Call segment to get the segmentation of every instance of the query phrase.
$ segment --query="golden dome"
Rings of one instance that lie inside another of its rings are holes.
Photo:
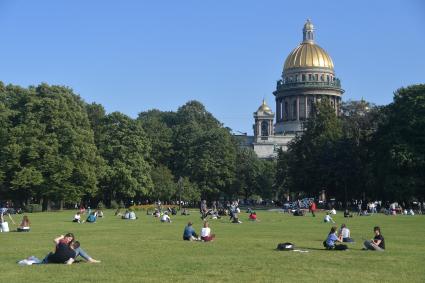
[[[334,69],[334,65],[332,60],[328,53],[314,42],[314,27],[310,20],[307,20],[304,26],[303,31],[303,42],[298,46],[290,53],[285,61],[284,66],[284,70],[296,68],[309,68],[313,67]]]
[[[258,108],[257,112],[260,112],[261,111],[265,113],[272,113],[272,112],[271,108],[267,105],[264,99],[263,100],[262,105]]]
[[[284,66],[284,70],[296,68],[307,68],[311,67],[328,68],[333,69],[334,67],[333,61],[326,51],[316,44],[303,42],[290,53],[285,61]]]

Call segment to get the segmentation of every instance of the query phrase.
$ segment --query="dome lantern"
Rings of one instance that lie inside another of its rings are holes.
[[[304,26],[303,31],[303,42],[308,43],[314,43],[314,27],[310,20],[311,19],[307,19],[307,20]]]

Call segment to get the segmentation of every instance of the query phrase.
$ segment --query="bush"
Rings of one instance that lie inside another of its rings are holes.
[[[110,204],[110,208],[113,209],[118,209],[119,207],[118,203],[114,200],[112,200]]]
[[[36,212],[42,212],[42,205],[38,204],[29,204],[24,207],[25,212],[33,213]]]
[[[119,208],[125,208],[124,202],[121,200],[119,204]]]
[[[97,206],[97,209],[102,210],[104,209],[104,205],[102,201],[100,201]]]

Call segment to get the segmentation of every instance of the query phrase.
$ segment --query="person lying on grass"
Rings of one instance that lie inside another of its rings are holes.
[[[355,241],[351,238],[350,231],[346,226],[346,224],[342,224],[338,235],[339,235],[340,238],[342,238],[343,242],[353,242]]]
[[[215,238],[215,234],[212,234],[211,232],[211,228],[210,230],[209,225],[207,221],[205,221],[204,224],[203,228],[201,230],[201,240],[206,242],[211,241],[213,241]]]
[[[193,227],[191,226],[193,225],[192,222],[188,222],[188,223],[184,230],[183,236],[183,240],[188,241],[197,241],[199,240],[198,236],[195,231]]]
[[[324,222],[326,223],[330,223],[329,222],[335,223],[335,222],[329,214],[328,212],[327,212],[324,218]]]
[[[169,223],[171,223],[171,220],[169,216],[167,211],[165,212],[164,213],[161,218],[160,221],[164,223],[164,222]]]
[[[342,242],[342,238],[341,236],[339,237],[336,236],[337,227],[335,226],[333,226],[330,231],[328,235],[326,240],[323,243],[324,247],[329,250],[346,250],[348,247],[346,245],[340,244],[335,244],[338,242]]]
[[[383,236],[381,233],[380,227],[379,226],[375,226],[374,229],[374,233],[375,235],[373,239],[369,241],[365,241],[364,244],[364,250],[384,251],[385,249],[385,241]]]

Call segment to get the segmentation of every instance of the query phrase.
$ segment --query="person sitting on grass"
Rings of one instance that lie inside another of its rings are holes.
[[[344,212],[344,217],[346,218],[350,218],[354,216],[348,212],[350,211],[348,209],[347,208]]]
[[[97,217],[103,218],[104,216],[104,214],[102,210],[98,209],[96,212]]]
[[[161,211],[159,209],[155,209],[155,210],[153,214],[154,217],[159,218],[161,215]]]
[[[30,230],[30,224],[31,224],[29,220],[28,216],[24,215],[21,223],[20,226],[17,227],[17,232],[29,232]]]
[[[118,207],[114,214],[116,216],[121,217],[124,215],[121,213],[121,209],[119,208]]]
[[[374,227],[374,231],[375,235],[373,239],[369,241],[365,241],[364,244],[364,250],[384,251],[385,249],[385,241],[383,236],[381,233],[380,227],[379,226],[375,226],[377,227]]]
[[[335,226],[333,226],[330,231],[327,238],[323,243],[324,247],[329,250],[346,250],[348,247],[346,245],[342,244],[335,244],[338,242],[342,242],[342,238],[341,236],[339,237],[336,236],[337,227]]]
[[[199,240],[198,236],[192,226],[193,224],[192,222],[188,222],[188,223],[184,230],[183,236],[183,240],[188,241],[195,241]]]
[[[169,216],[167,211],[165,212],[164,213],[161,218],[160,221],[164,223],[164,222],[171,223],[171,220]]]
[[[101,261],[99,261],[94,259],[90,256],[80,247],[80,243],[77,241],[75,241],[75,237],[73,233],[68,233],[64,236],[62,235],[54,240],[56,244],[56,250],[60,243],[61,244],[65,244],[69,246],[74,250],[76,255],[74,258],[80,256],[88,262],[93,263],[97,263]]]
[[[182,213],[181,211],[181,215],[185,215],[186,216],[190,215],[188,210],[186,209],[188,208],[183,208]]]
[[[329,214],[328,212],[327,212],[324,218],[324,222],[326,223],[330,223],[329,222],[335,223],[335,222]]]
[[[86,222],[91,223],[96,223],[97,217],[95,212],[91,212],[88,217],[87,216]]]
[[[215,234],[212,234],[211,232],[211,228],[210,230],[209,225],[207,221],[205,221],[202,229],[201,230],[201,240],[205,242],[213,241],[215,238]]]
[[[130,209],[129,214],[129,219],[132,220],[136,220],[137,218],[137,217],[134,210],[132,209]]]
[[[339,237],[341,237],[343,242],[353,242],[355,241],[351,238],[350,231],[346,226],[346,224],[342,224],[339,233]]]
[[[50,263],[67,264],[72,264],[76,256],[76,253],[73,248],[74,238],[73,234],[69,233],[64,236],[64,234],[54,239],[55,245],[55,252],[49,254],[40,262],[44,264]],[[75,245],[76,248],[79,248],[79,246]]]
[[[130,210],[126,210],[126,211],[122,217],[122,219],[129,220],[136,220],[137,218],[136,214],[135,213],[132,209],[128,209]]]
[[[249,220],[253,221],[257,221],[257,215],[255,211],[252,211],[249,216]]]
[[[77,223],[82,223],[81,218],[81,212],[78,211],[74,216],[73,220],[71,221]]]

